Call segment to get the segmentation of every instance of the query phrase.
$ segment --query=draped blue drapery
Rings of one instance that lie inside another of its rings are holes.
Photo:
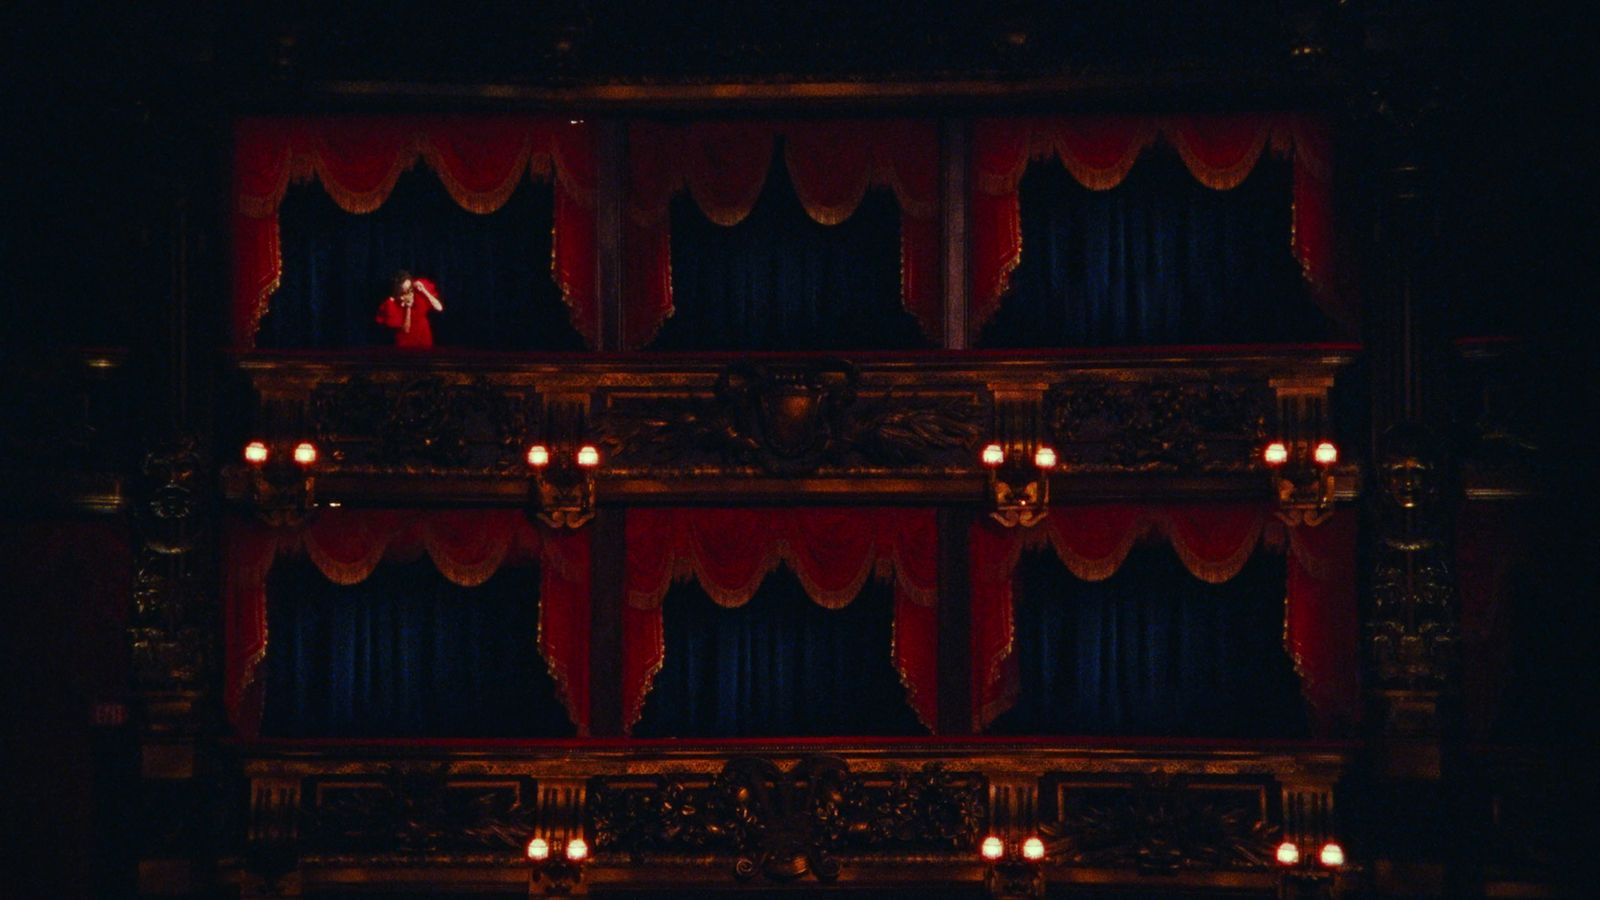
[[[870,581],[853,601],[841,609],[826,609],[811,600],[796,577],[785,568],[769,574],[749,603],[737,608],[718,607],[696,582],[674,586],[665,599],[665,658],[633,734],[645,737],[686,737],[912,735],[925,733],[911,710],[891,658],[893,595],[891,586]]]
[[[509,350],[579,350],[584,343],[568,321],[568,313],[551,273],[553,194],[550,185],[524,182],[501,209],[482,216],[459,207],[432,172],[414,171],[402,174],[388,200],[373,213],[359,215],[343,212],[317,183],[291,186],[281,207],[282,283],[262,321],[256,345],[265,348],[337,348],[392,344],[391,332],[374,323],[375,312],[390,290],[391,277],[401,268],[438,283],[447,311],[429,317],[437,346]]]
[[[1240,186],[1220,192],[1199,184],[1173,152],[1155,149],[1138,162],[1121,185],[1103,192],[1083,188],[1055,159],[1031,164],[1021,183],[1022,253],[1001,306],[981,335],[979,346],[993,348],[1282,342],[1328,339],[1334,329],[1313,302],[1291,249],[1291,170],[1286,162],[1264,157]]]
[[[447,581],[429,561],[380,565],[367,580],[347,587],[331,583],[306,559],[280,560],[268,578],[269,633],[263,735],[303,737],[505,737],[568,736],[575,733],[537,646],[538,571],[531,567],[504,567],[482,585],[468,589]]]
[[[828,227],[811,220],[798,200],[780,153],[773,163],[757,204],[744,220],[729,228],[712,223],[686,193],[675,198],[671,210],[671,272],[675,310],[649,348],[660,350],[809,350],[900,349],[928,346],[914,319],[902,306],[900,287],[900,212],[892,192],[871,189],[855,212],[843,222]]]
[[[1136,547],[1113,577],[1101,582],[1080,581],[1049,551],[1025,554],[1016,571],[1015,646],[1022,678],[1018,704],[996,721],[993,731],[1005,734],[1140,735],[1224,737],[1289,737],[1305,735],[1307,726],[1297,678],[1283,644],[1285,583],[1285,558],[1259,550],[1233,580],[1214,586],[1191,575],[1169,546]]]

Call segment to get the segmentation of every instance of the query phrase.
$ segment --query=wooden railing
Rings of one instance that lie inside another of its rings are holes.
[[[690,886],[771,888],[789,883],[867,887],[983,885],[990,866],[979,856],[983,837],[1000,836],[1014,858],[1023,839],[1038,835],[1047,849],[1037,871],[1049,884],[1088,883],[1160,890],[1216,889],[1273,891],[1282,876],[1273,851],[1285,837],[1310,848],[1339,835],[1333,797],[1350,759],[1343,746],[978,739],[918,742],[829,740],[417,743],[413,742],[259,743],[233,747],[250,796],[240,852],[226,867],[248,897],[280,892],[448,886],[458,890],[514,890],[530,881],[527,841],[542,837],[558,857],[575,837],[589,849],[577,889],[640,891]]]

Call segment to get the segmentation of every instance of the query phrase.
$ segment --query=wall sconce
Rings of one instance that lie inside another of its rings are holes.
[[[584,444],[575,448],[553,448],[544,444],[534,444],[529,447],[526,458],[535,482],[535,518],[553,528],[578,528],[590,521],[595,515],[595,474],[600,464],[600,453],[594,444]]]
[[[995,505],[990,515],[1006,527],[1031,527],[1047,516],[1050,488],[1050,472],[1057,467],[1058,459],[1053,447],[1023,443],[1004,444],[993,442],[983,447],[979,459],[988,471],[987,487],[989,499]]]
[[[315,467],[319,457],[318,447],[305,439],[291,445],[286,442],[273,442],[257,439],[244,444],[242,455],[246,465],[245,498],[255,507],[258,516],[269,524],[276,526],[296,524],[315,504]]]
[[[551,844],[544,838],[535,836],[526,844],[526,857],[530,866],[529,887],[529,896],[561,896],[570,895],[582,880],[584,865],[588,862],[589,850],[586,841],[580,836],[575,836],[566,841],[563,850],[559,855],[553,854]]]
[[[1009,846],[1000,836],[990,834],[980,844],[980,855],[986,864],[984,884],[988,895],[996,900],[1037,900],[1044,897],[1046,888],[1043,866],[1047,853],[1043,841],[1037,836],[1030,836],[1018,845]]]
[[[1278,415],[1273,438],[1262,448],[1261,459],[1270,472],[1275,496],[1279,504],[1278,516],[1289,525],[1318,525],[1331,515],[1335,486],[1335,467],[1339,460],[1339,447],[1331,440],[1328,411],[1328,393],[1332,386],[1332,378],[1273,379],[1270,383],[1277,395]]]
[[[528,445],[525,458],[534,480],[534,490],[530,499],[531,515],[538,521],[552,528],[579,528],[595,516],[596,475],[602,461],[600,451],[587,430],[587,395],[561,395],[548,400],[543,409],[539,439]]]
[[[992,517],[1006,527],[1032,527],[1048,514],[1051,474],[1059,462],[1057,452],[1041,439],[1041,409],[1045,384],[1002,389],[994,388],[995,409],[991,440],[980,449],[979,461],[987,470],[987,496],[993,506]]]
[[[1346,856],[1341,845],[1334,840],[1327,840],[1313,853],[1314,842],[1303,850],[1299,843],[1286,839],[1276,847],[1275,859],[1281,874],[1279,896],[1280,900],[1326,900],[1341,896],[1343,891],[1342,876],[1347,870]]]

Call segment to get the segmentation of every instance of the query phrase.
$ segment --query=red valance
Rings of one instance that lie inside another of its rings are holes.
[[[585,733],[588,719],[589,539],[587,533],[538,529],[516,510],[453,510],[425,511],[329,509],[302,526],[274,529],[249,520],[232,519],[225,526],[225,706],[231,722],[241,733],[254,734],[260,724],[261,686],[255,677],[268,648],[266,579],[277,557],[304,553],[331,582],[348,585],[364,581],[382,561],[411,561],[426,555],[449,581],[468,587],[484,583],[502,566],[537,563],[542,567],[538,644],[580,734]]]
[[[969,313],[970,337],[974,339],[997,309],[1023,251],[1018,188],[1030,161],[1055,156],[1075,179],[1091,190],[1107,190],[1121,184],[1142,152],[1159,139],[1172,144],[1196,179],[1211,189],[1228,190],[1241,185],[1266,150],[1292,158],[1294,170],[1291,247],[1318,300],[1336,321],[1352,326],[1356,311],[1344,305],[1334,288],[1330,134],[1325,124],[1304,116],[1262,115],[1161,118],[1114,116],[984,119],[973,123],[971,225],[972,292]]]
[[[1218,584],[1237,575],[1263,538],[1282,544],[1284,529],[1267,508],[1256,505],[1209,504],[1158,506],[1058,506],[1040,527],[1027,530],[1002,528],[985,519],[971,530],[972,632],[974,726],[979,731],[1014,704],[1019,688],[1019,673],[1013,649],[1013,573],[1024,546],[1048,543],[1073,575],[1087,581],[1104,580],[1116,572],[1137,540],[1156,533],[1170,542],[1187,569],[1199,579]],[[1285,648],[1294,661],[1319,729],[1326,732],[1354,721],[1359,710],[1354,579],[1355,527],[1353,514],[1341,511],[1321,526],[1288,528],[1290,555],[1285,606]]]
[[[678,125],[641,122],[631,127],[629,151],[630,181],[626,239],[630,266],[625,315],[625,339],[629,348],[646,345],[673,311],[670,269],[670,202],[676,193],[686,189],[706,216],[719,225],[732,226],[743,220],[754,206],[764,185],[778,137],[784,138],[784,163],[808,216],[825,226],[841,223],[855,211],[870,186],[893,190],[901,211],[902,302],[928,335],[936,338],[941,332],[938,231],[939,150],[935,123],[909,120],[817,122],[712,122]]]
[[[252,118],[238,121],[235,132],[233,235],[234,241],[234,343],[251,347],[272,293],[277,290],[282,270],[278,211],[289,184],[319,180],[332,199],[347,212],[362,214],[377,210],[390,195],[401,173],[424,160],[458,204],[475,214],[493,213],[506,203],[525,174],[555,182],[552,271],[576,329],[593,345],[596,335],[594,221],[595,155],[591,131],[583,122],[521,117],[435,117]]]
[[[672,583],[695,578],[714,601],[727,607],[748,603],[765,577],[782,561],[794,571],[807,592],[818,604],[834,609],[850,603],[870,576],[893,581],[895,589],[893,660],[907,689],[909,703],[931,731],[937,709],[937,528],[932,510],[816,508],[812,509],[690,509],[636,508],[628,511],[623,695],[628,727],[640,716],[650,683],[664,661],[663,599]]]

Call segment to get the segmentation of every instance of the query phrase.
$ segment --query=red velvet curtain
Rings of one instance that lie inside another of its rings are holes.
[[[273,529],[250,520],[232,519],[225,525],[225,707],[231,723],[241,734],[254,735],[259,727],[262,697],[257,672],[268,646],[266,580],[274,562],[280,555],[304,553],[331,582],[352,585],[366,579],[383,560],[408,561],[427,555],[447,580],[468,587],[484,583],[502,566],[535,562],[541,566],[539,646],[580,734],[586,733],[588,719],[589,533],[537,529],[517,510],[335,510],[325,510],[303,526]]]
[[[642,122],[631,126],[629,152],[630,178],[626,236],[629,270],[624,329],[626,345],[635,348],[649,343],[673,309],[670,266],[670,202],[677,192],[687,190],[707,217],[719,225],[732,226],[743,220],[754,206],[763,188],[778,137],[784,138],[784,162],[804,209],[816,222],[829,225],[844,221],[855,211],[870,186],[893,190],[901,211],[902,303],[931,338],[941,334],[938,201],[939,181],[937,128],[933,122],[902,120],[840,122],[707,122],[681,126]]]
[[[1005,529],[988,520],[976,523],[970,533],[974,729],[981,730],[1016,702],[1019,680],[1013,649],[1013,573],[1024,546],[1048,543],[1073,575],[1088,582],[1106,579],[1116,572],[1137,540],[1155,533],[1169,541],[1188,570],[1202,580],[1217,584],[1235,577],[1263,539],[1282,542],[1285,529],[1260,505],[1199,504],[1154,506],[1117,505],[1056,507],[1042,525],[1033,529]],[[1287,529],[1291,554],[1285,604],[1285,648],[1295,662],[1318,732],[1327,733],[1353,722],[1358,714],[1354,514],[1342,510],[1321,526]]]
[[[974,338],[996,311],[1023,250],[1018,189],[1030,161],[1055,156],[1075,179],[1091,190],[1108,190],[1122,183],[1140,154],[1159,139],[1173,145],[1194,177],[1212,190],[1229,190],[1241,184],[1266,150],[1292,158],[1294,174],[1291,246],[1319,302],[1333,319],[1353,327],[1357,314],[1335,289],[1331,183],[1331,136],[1325,124],[1303,116],[1261,115],[1253,116],[1170,117],[1090,116],[1037,118],[983,119],[974,122],[970,197],[972,289],[968,320],[970,333]]]
[[[933,511],[870,508],[738,509],[635,508],[628,511],[623,689],[624,707],[628,728],[639,718],[652,679],[663,663],[664,641],[662,602],[672,582],[696,578],[715,603],[732,607],[748,603],[766,576],[781,562],[787,563],[815,602],[834,609],[852,602],[869,576],[894,581],[895,593],[893,660],[907,689],[909,703],[930,731],[937,714],[937,528]]]
[[[596,339],[594,214],[595,156],[592,132],[583,122],[523,117],[434,117],[251,118],[238,121],[235,131],[233,234],[233,333],[235,346],[250,347],[282,272],[278,211],[289,184],[318,180],[341,208],[355,214],[372,213],[387,199],[401,173],[423,160],[462,208],[484,215],[504,206],[525,174],[555,182],[552,272],[568,306],[573,325],[592,345]]]

